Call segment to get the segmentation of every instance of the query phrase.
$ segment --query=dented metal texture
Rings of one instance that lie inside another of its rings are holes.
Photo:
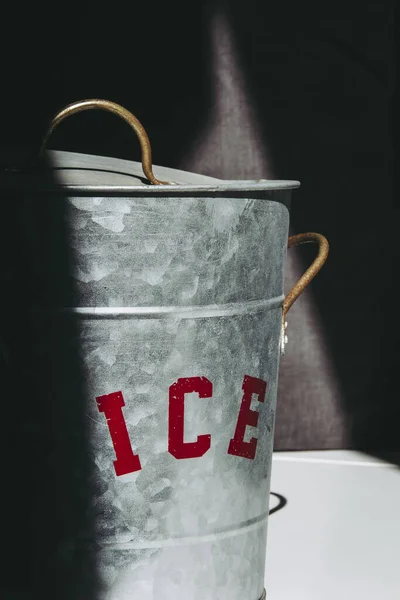
[[[132,177],[141,166],[121,161],[61,153],[49,153],[57,166],[71,165],[63,175],[63,193],[55,192],[54,201],[66,202],[79,306],[64,309],[79,321],[80,341],[88,393],[87,407],[97,491],[93,502],[97,517],[98,566],[103,580],[102,600],[258,600],[263,592],[270,477],[280,346],[284,265],[288,236],[290,195],[297,182],[225,182],[155,167],[156,173],[178,185],[151,187]],[[212,398],[185,395],[185,441],[195,441],[198,435],[211,434],[211,447],[201,458],[177,459],[168,452],[168,387],[179,378],[205,377],[212,382]],[[95,398],[121,390],[125,401],[123,412],[134,453],[140,456],[141,471],[117,477],[114,467],[115,453],[105,416],[99,412]],[[255,460],[228,454],[229,443],[234,434],[243,393],[242,384],[245,374],[268,382],[265,402],[252,401],[252,409],[259,413],[257,428],[247,427],[245,439],[258,438]],[[91,164],[92,174],[70,171],[72,165]],[[104,174],[104,160],[110,170],[121,173],[129,169],[129,176]]]

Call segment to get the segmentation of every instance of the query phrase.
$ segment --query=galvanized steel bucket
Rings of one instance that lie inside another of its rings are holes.
[[[80,344],[88,391],[87,408],[94,465],[97,475],[97,557],[103,582],[102,600],[259,600],[263,594],[272,451],[279,361],[285,342],[285,316],[292,303],[324,263],[329,248],[325,237],[312,233],[288,238],[290,193],[300,184],[295,181],[225,181],[165,168],[152,169],[150,145],[144,129],[133,115],[118,105],[104,100],[88,100],[69,106],[56,116],[48,135],[66,117],[85,109],[100,108],[120,115],[136,130],[142,147],[144,181],[139,163],[70,153],[51,151],[47,155],[57,170],[61,188],[55,195],[66,203],[73,250],[74,278],[80,305],[62,308],[60,319],[70,315],[79,322]],[[285,248],[309,241],[318,243],[318,258],[285,299],[283,292]]]

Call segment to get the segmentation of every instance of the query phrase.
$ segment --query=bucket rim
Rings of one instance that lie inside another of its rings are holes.
[[[71,191],[75,193],[81,192],[87,194],[89,192],[109,193],[110,195],[117,194],[129,194],[129,192],[134,192],[136,196],[138,192],[148,195],[169,195],[169,193],[174,193],[174,195],[185,194],[196,192],[202,193],[207,192],[214,194],[221,192],[271,191],[275,191],[296,189],[300,187],[300,182],[296,181],[278,180],[271,180],[264,184],[258,181],[248,180],[231,180],[228,182],[217,185],[188,185],[176,184],[157,186],[153,185],[137,186],[108,186],[100,185],[96,186],[70,185],[56,185],[51,188],[45,188],[59,191]],[[40,187],[37,191],[41,191]]]
[[[300,182],[296,180],[266,179],[240,180],[242,179],[225,180],[177,169],[154,165],[155,173],[171,183],[160,185],[151,184],[144,177],[141,163],[119,158],[47,149],[46,154],[50,163],[46,170],[1,172],[0,188],[16,191],[34,190],[38,192],[52,191],[58,193],[116,195],[142,194],[146,196],[173,196],[199,194],[203,196],[207,194],[217,194],[274,191],[298,189]],[[62,173],[61,180],[50,182],[43,177],[46,172]],[[107,182],[108,176],[104,177],[107,173],[114,178],[119,175],[123,176],[122,181]],[[96,172],[103,175],[102,180],[93,182],[93,176]],[[88,183],[81,180],[87,177]]]

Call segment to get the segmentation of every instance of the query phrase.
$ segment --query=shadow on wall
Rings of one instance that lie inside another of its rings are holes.
[[[15,145],[18,140],[38,143],[45,121],[67,104],[86,98],[104,98],[121,104],[136,115],[144,124],[152,142],[155,163],[174,166],[191,147],[196,136],[204,127],[208,111],[213,102],[210,80],[210,63],[207,35],[208,3],[188,3],[182,0],[166,3],[128,3],[123,0],[112,9],[92,0],[85,0],[79,4],[72,1],[56,24],[45,7],[28,8],[23,24],[18,22],[18,10],[8,6],[6,11],[12,13],[8,21],[18,23],[18,31],[13,31],[3,45],[9,60],[5,65],[5,86],[10,92],[10,99],[5,98],[1,124],[9,142]],[[50,146],[59,149],[130,159],[140,161],[140,147],[130,128],[118,118],[97,110],[75,116],[56,130]],[[15,45],[16,32],[24,50],[21,57],[8,51]]]

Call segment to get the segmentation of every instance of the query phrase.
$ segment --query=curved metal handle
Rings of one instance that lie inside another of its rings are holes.
[[[295,247],[307,243],[313,242],[318,244],[318,255],[310,266],[286,296],[283,303],[282,312],[282,324],[281,347],[282,354],[284,354],[284,347],[287,342],[286,331],[287,324],[286,321],[286,316],[292,305],[321,269],[327,259],[329,251],[329,244],[327,239],[321,234],[310,232],[289,237],[288,242],[288,248]]]
[[[152,155],[150,142],[147,134],[144,128],[138,119],[126,109],[118,104],[107,100],[97,99],[89,99],[76,102],[69,105],[64,108],[54,116],[40,148],[38,157],[42,154],[55,128],[68,117],[86,110],[97,109],[105,110],[117,115],[127,122],[135,132],[139,140],[142,154],[142,166],[145,177],[153,184],[158,185],[168,185],[169,182],[159,181],[154,175],[152,169]]]

